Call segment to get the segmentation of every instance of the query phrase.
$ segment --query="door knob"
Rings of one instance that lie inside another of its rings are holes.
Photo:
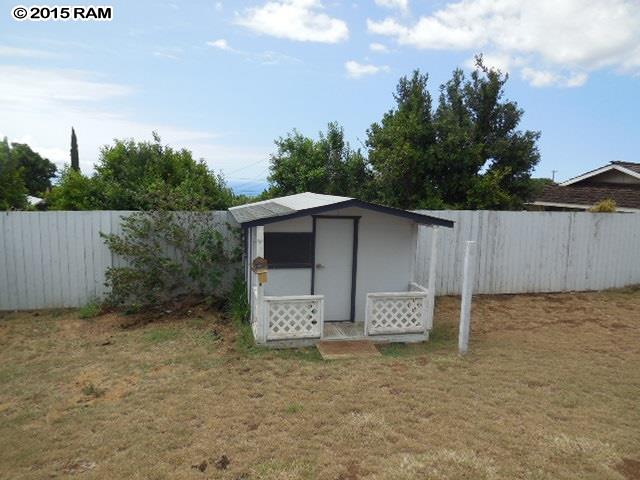
[[[326,267],[322,264],[318,263],[317,265],[316,263],[316,268],[324,268]]]

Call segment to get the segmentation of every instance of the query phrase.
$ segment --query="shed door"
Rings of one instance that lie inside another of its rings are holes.
[[[354,249],[354,218],[330,218],[316,217],[315,257],[314,293],[325,296],[324,307],[325,321],[342,321],[349,320],[351,316],[353,255]]]

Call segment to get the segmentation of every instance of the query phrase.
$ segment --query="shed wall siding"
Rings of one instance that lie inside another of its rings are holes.
[[[351,207],[324,212],[323,215],[360,216],[359,229],[355,308],[355,321],[364,321],[366,302],[366,294],[373,292],[407,291],[410,279],[413,254],[413,221],[365,209]],[[270,296],[311,294],[311,269],[275,269],[269,271],[269,279],[265,287],[265,294]],[[307,216],[265,225],[265,232],[312,232],[312,216]],[[331,301],[327,297],[326,302]]]
[[[376,292],[396,292],[407,291],[410,279],[413,256],[413,222],[402,218],[358,208],[347,208],[330,212],[337,215],[356,215],[361,216],[359,224],[358,255],[357,264],[355,321],[364,321],[366,306],[366,294]]]
[[[265,295],[272,296],[307,295],[311,293],[311,268],[297,268],[295,269],[273,269],[269,270],[267,283],[264,285]],[[309,216],[290,219],[275,223],[265,225],[265,232],[312,232],[312,218]]]
[[[311,295],[311,269],[307,268],[297,268],[295,269],[271,269],[268,273],[268,280],[264,287],[265,295],[272,296]]]

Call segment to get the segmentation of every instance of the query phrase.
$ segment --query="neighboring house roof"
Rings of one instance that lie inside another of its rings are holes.
[[[544,187],[543,191],[536,197],[534,204],[544,206],[554,206],[572,208],[588,208],[605,199],[613,199],[616,203],[618,209],[624,211],[625,209],[632,210],[640,209],[640,187],[606,186],[582,186],[578,185],[570,186],[561,186],[551,185]]]
[[[287,219],[316,214],[340,208],[357,207],[410,219],[420,224],[444,226],[449,228],[453,228],[454,222],[422,214],[375,204],[348,197],[336,196],[306,192],[248,204],[230,208],[230,212],[236,221],[244,227],[249,227],[268,224]]]
[[[640,174],[640,163],[629,162],[621,161],[614,161],[612,163],[633,171],[639,174]]]
[[[568,186],[612,170],[616,170],[631,176],[640,180],[640,163],[619,161],[615,161],[607,165],[587,172],[581,175],[572,178],[564,182],[560,183],[560,186]]]

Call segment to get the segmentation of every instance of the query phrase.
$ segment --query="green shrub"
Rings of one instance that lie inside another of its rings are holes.
[[[85,305],[79,309],[79,317],[82,319],[88,319],[93,318],[101,314],[102,308],[101,304],[96,300],[92,300]]]
[[[616,202],[612,199],[604,199],[599,202],[589,209],[590,212],[601,213],[612,213],[616,212],[617,207]]]
[[[241,251],[235,239],[226,241],[219,229],[225,226],[234,236],[239,233],[228,225],[220,225],[212,213],[195,211],[181,212],[159,210],[144,212],[136,212],[122,219],[122,234],[101,234],[110,250],[127,262],[127,266],[109,267],[106,272],[106,284],[111,290],[106,300],[113,306],[129,306],[139,310],[145,307],[161,305],[179,296],[213,297],[222,295],[223,278],[238,268]]]
[[[250,307],[247,295],[247,284],[241,276],[237,276],[234,280],[229,297],[228,308],[228,314],[234,322],[243,323],[249,323],[250,311]]]

